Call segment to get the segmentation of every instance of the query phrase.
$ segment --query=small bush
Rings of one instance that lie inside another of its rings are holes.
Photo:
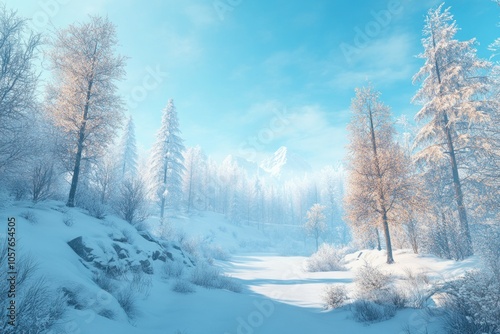
[[[94,283],[95,283],[102,289],[107,292],[112,293],[116,290],[116,286],[111,277],[107,274],[100,271],[98,273],[94,274],[93,279]]]
[[[468,272],[464,277],[453,282],[448,283],[445,289],[447,296],[444,307],[445,311],[445,327],[448,333],[453,334],[492,333],[498,333],[500,330],[500,283],[492,273],[478,272]]]
[[[39,279],[26,287],[27,289],[18,302],[16,325],[16,329],[17,333],[30,334],[36,334],[44,332],[53,326],[64,316],[66,303],[64,298],[61,293],[52,291],[44,279]]]
[[[422,272],[415,273],[410,269],[405,270],[406,276],[402,284],[407,298],[406,306],[416,308],[423,308],[430,297],[433,293],[434,289],[431,284],[430,279],[426,273]]]
[[[115,296],[118,302],[127,315],[129,319],[133,319],[137,317],[139,311],[136,305],[136,293],[131,289],[127,289],[127,288],[122,290]]]
[[[355,274],[355,282],[358,294],[360,298],[366,299],[375,300],[379,299],[379,295],[383,294],[387,291],[392,280],[390,275],[383,272],[378,268],[366,263],[361,267],[359,268]]]
[[[176,280],[172,287],[172,291],[179,293],[188,294],[186,293],[191,293],[195,292],[195,288],[190,282],[183,280]]]
[[[408,299],[406,294],[403,290],[392,287],[388,290],[385,292],[383,300],[378,300],[379,303],[383,304],[392,305],[397,309],[401,309],[405,308],[408,304]]]
[[[351,304],[351,310],[356,321],[366,323],[370,323],[377,322],[389,319],[394,316],[396,311],[396,307],[392,305],[381,305],[369,300],[357,300]]]
[[[102,220],[106,217],[107,213],[107,209],[105,205],[101,203],[96,194],[83,194],[79,196],[77,204],[84,209],[88,211],[89,215],[95,218]]]
[[[113,205],[115,211],[120,217],[131,224],[142,222],[147,218],[149,214],[147,209],[146,188],[145,182],[139,178],[129,179],[131,178],[126,178],[120,186],[118,195]]]
[[[149,296],[152,286],[152,278],[151,276],[146,274],[142,271],[139,271],[134,273],[130,284],[130,288],[146,298]]]
[[[330,285],[326,287],[325,292],[324,299],[326,306],[326,308],[334,308],[332,309],[338,308],[344,305],[345,301],[348,299],[346,287],[342,285]]]
[[[183,238],[180,241],[182,249],[189,254],[194,257],[200,257],[200,252],[202,241],[198,238]]]
[[[317,252],[312,255],[307,261],[307,270],[311,272],[318,272],[335,271],[346,270],[343,263],[344,252],[328,244],[322,244]]]
[[[206,263],[201,262],[195,267],[191,273],[190,281],[194,284],[200,286],[207,288],[218,289],[224,289],[235,292],[241,292],[242,287],[239,283],[232,278],[227,276],[223,275],[219,269]]]
[[[34,225],[38,224],[38,219],[34,211],[30,210],[29,210],[21,213],[20,216],[28,221],[32,224]]]
[[[64,316],[66,301],[62,291],[55,291],[51,289],[49,285],[43,278],[35,276],[37,265],[29,255],[24,257],[19,258],[16,265],[17,273],[16,281],[17,285],[16,302],[17,308],[16,329],[16,333],[23,333],[29,334],[42,333],[46,331],[54,325]],[[0,268],[7,268],[8,256],[6,240],[0,239]],[[0,323],[0,333],[10,333],[11,329],[6,320]],[[7,296],[9,288],[7,283],[6,284],[0,284],[0,296]],[[0,270],[0,281],[5,283],[8,279],[8,270]],[[8,312],[7,307],[0,308],[0,318],[7,319]]]
[[[228,261],[230,258],[230,256],[227,251],[224,250],[221,246],[217,245],[207,245],[203,247],[205,257],[208,258],[212,258],[218,260],[224,261]]]
[[[163,266],[163,277],[168,279],[169,278],[177,278],[181,276],[184,270],[184,266],[182,263],[178,262],[171,261],[167,261]]]

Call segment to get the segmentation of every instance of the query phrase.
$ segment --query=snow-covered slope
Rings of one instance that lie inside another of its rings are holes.
[[[383,252],[375,251],[356,252],[345,256],[347,271],[310,273],[305,270],[306,258],[278,256],[270,252],[272,244],[265,234],[254,227],[230,225],[221,214],[203,213],[170,217],[167,224],[160,225],[157,218],[150,218],[144,226],[151,231],[138,232],[133,226],[111,215],[102,220],[96,219],[77,208],[67,209],[61,201],[36,204],[20,203],[0,210],[3,220],[13,216],[17,219],[18,258],[27,258],[30,253],[39,268],[35,278],[44,276],[53,291],[65,294],[67,314],[54,329],[54,333],[190,334],[277,333],[302,334],[306,333],[325,334],[334,332],[345,333],[401,333],[405,324],[416,320],[430,322],[424,311],[408,309],[398,311],[394,318],[367,326],[353,320],[350,312],[345,308],[329,311],[323,310],[323,296],[325,287],[330,284],[343,284],[351,288],[355,271],[367,261],[396,277],[404,275],[409,267],[416,272],[425,271],[434,280],[455,277],[478,263],[476,257],[461,262],[447,261],[428,256],[419,256],[407,251],[395,251],[396,265],[385,265]],[[241,292],[237,293],[224,289],[209,289],[191,284],[185,280],[201,266],[201,255],[196,253],[196,249],[213,258],[215,265],[241,285]],[[429,329],[438,329],[438,324],[430,324]],[[1,231],[0,239],[5,238],[5,231]]]

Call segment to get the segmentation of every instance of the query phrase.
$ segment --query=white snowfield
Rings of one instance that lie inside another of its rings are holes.
[[[154,261],[150,294],[138,295],[136,302],[139,312],[135,319],[129,320],[110,295],[102,291],[94,282],[90,271],[84,266],[81,258],[66,244],[79,235],[103,243],[110,234],[128,234],[128,239],[135,241],[133,246],[146,252],[154,250],[155,244],[143,238],[127,223],[111,216],[104,221],[90,217],[78,209],[69,209],[66,213],[62,203],[52,202],[30,207],[20,204],[0,210],[2,217],[15,216],[18,222],[19,254],[26,257],[29,252],[39,264],[39,271],[55,289],[77,285],[79,293],[86,294],[88,309],[69,308],[65,318],[53,333],[109,334],[113,333],[128,334],[293,334],[378,333],[402,333],[406,323],[417,329],[428,325],[429,333],[440,333],[439,324],[420,309],[407,309],[397,312],[393,319],[368,325],[354,321],[348,307],[332,310],[324,309],[323,294],[326,286],[332,284],[344,284],[350,292],[354,287],[353,279],[356,268],[368,262],[391,274],[396,279],[410,269],[414,272],[426,272],[432,280],[441,280],[459,275],[476,264],[475,258],[460,262],[440,260],[435,257],[416,255],[406,250],[395,251],[396,264],[386,265],[384,252],[367,250],[346,255],[346,271],[309,273],[305,269],[305,256],[280,256],[267,252],[239,251],[237,245],[247,238],[245,244],[254,242],[259,236],[264,238],[260,231],[249,227],[238,227],[226,223],[222,216],[214,214],[201,214],[197,216],[176,218],[171,221],[174,227],[183,229],[186,235],[202,237],[208,235],[210,241],[230,250],[232,256],[229,261],[214,261],[222,270],[239,281],[243,288],[241,293],[196,287],[194,293],[175,293],[171,289],[175,279],[165,279],[159,272],[159,262]],[[114,319],[101,316],[94,310],[96,304],[106,304],[116,315]],[[21,216],[28,210],[37,218],[37,223],[31,223]],[[67,227],[62,220],[70,214],[75,224]],[[1,231],[0,238],[5,238],[5,232]],[[154,225],[155,220],[150,218],[150,224]]]

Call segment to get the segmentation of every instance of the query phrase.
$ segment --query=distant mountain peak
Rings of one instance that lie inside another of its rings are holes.
[[[302,158],[296,154],[292,152],[286,147],[282,146],[270,157],[266,159],[261,162],[260,167],[265,171],[275,177],[280,177],[301,176],[307,173],[311,172],[311,166]]]

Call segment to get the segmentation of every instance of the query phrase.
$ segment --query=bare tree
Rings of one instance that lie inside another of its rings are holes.
[[[119,194],[115,202],[115,209],[120,216],[122,218],[131,224],[134,223],[140,222],[147,218],[148,213],[147,210],[147,192],[145,182],[139,178],[126,178],[122,183]]]
[[[29,30],[27,20],[18,17],[17,12],[8,9],[0,3],[0,170],[24,155],[29,143],[23,140],[23,134],[29,133],[26,117],[34,109],[35,101],[35,91],[38,80],[38,74],[33,63],[37,56],[37,49],[41,43],[41,36]]]
[[[70,144],[70,159],[72,163],[72,174],[71,185],[67,203],[69,207],[74,206],[82,159],[99,156],[112,140],[123,117],[122,109],[123,103],[117,92],[116,82],[124,77],[125,73],[124,69],[125,61],[124,57],[116,54],[117,39],[114,25],[105,18],[99,17],[91,17],[89,22],[70,26],[66,29],[57,31],[52,46],[50,57],[54,78],[49,88],[49,98],[50,112],[55,123],[65,133]]]
[[[306,232],[315,238],[316,252],[319,248],[319,239],[322,233],[324,233],[327,231],[328,227],[326,223],[326,217],[324,213],[323,213],[326,207],[319,204],[314,204],[306,214],[307,218],[306,224],[304,225]]]

